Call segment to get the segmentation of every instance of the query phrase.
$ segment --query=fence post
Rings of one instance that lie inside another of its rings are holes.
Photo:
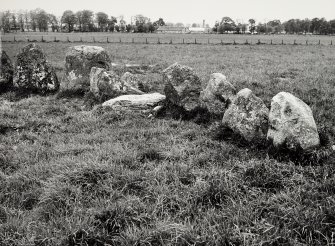
[[[272,46],[273,42],[272,44],[272,40],[271,38],[271,43],[270,43]]]
[[[132,38],[132,43],[134,43],[134,38]]]
[[[184,43],[184,37],[183,39],[183,45]]]
[[[14,35],[13,41],[16,42],[16,39]]]
[[[43,35],[41,37],[41,42],[44,42]]]
[[[248,45],[249,44],[247,39],[246,38],[245,44]]]
[[[96,41],[94,36],[93,39],[94,44]]]
[[[146,37],[146,44],[148,44],[148,41]]]
[[[236,43],[234,39],[233,45],[236,45]]]
[[[121,37],[119,40],[120,43],[122,43]]]
[[[83,42],[82,37],[80,37],[80,42]]]
[[[160,39],[158,38],[157,44],[160,44]]]
[[[257,44],[260,45],[261,43],[259,38]]]
[[[331,41],[330,45],[333,45],[332,40]]]
[[[109,37],[107,37],[107,43],[109,43]]]
[[[172,37],[169,44],[173,44]]]
[[[306,45],[308,45],[308,40],[306,40]]]
[[[70,42],[68,35],[67,37],[67,42]]]
[[[320,39],[318,43],[320,46]]]
[[[197,44],[196,37],[195,39],[195,44]]]
[[[282,38],[282,40],[282,46],[284,43]]]
[[[54,42],[57,42],[56,37],[55,35],[54,40]]]
[[[221,38],[221,45],[223,45],[223,42]]]
[[[294,40],[294,45],[296,45],[296,40]]]

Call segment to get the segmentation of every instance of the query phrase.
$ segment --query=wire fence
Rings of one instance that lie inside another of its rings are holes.
[[[309,39],[304,40],[300,39],[299,40],[272,39],[247,39],[243,40],[239,39],[201,38],[202,37],[178,38],[142,37],[124,37],[102,36],[52,36],[48,35],[46,36],[32,36],[28,37],[20,36],[5,37],[5,36],[0,37],[0,42],[42,42],[49,43],[53,42],[55,43],[59,42],[64,43],[113,43],[136,44],[176,44],[181,45],[183,44],[188,45],[192,44],[205,45],[328,45],[332,46],[334,42],[331,40],[319,39],[307,40]]]

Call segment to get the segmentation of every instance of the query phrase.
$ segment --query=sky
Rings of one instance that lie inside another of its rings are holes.
[[[250,18],[254,18],[257,22],[266,22],[274,19],[278,19],[284,21],[294,18],[304,19],[305,18],[324,17],[328,20],[335,19],[335,0],[319,0],[315,1],[307,0],[204,0],[200,1],[184,0],[164,0],[166,1],[153,0],[56,0],[0,0],[0,10],[31,10],[37,8],[41,8],[60,17],[64,11],[69,9],[75,12],[79,10],[88,9],[97,12],[101,11],[116,17],[123,15],[127,23],[130,23],[131,17],[136,15],[141,14],[155,21],[159,18],[163,18],[165,22],[170,22],[175,23],[180,22],[186,24],[198,23],[202,24],[203,20],[212,27],[216,20],[221,20],[222,17],[227,16],[238,22],[247,23]]]

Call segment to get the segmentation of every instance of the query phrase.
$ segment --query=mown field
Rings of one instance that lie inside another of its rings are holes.
[[[259,35],[225,34],[176,34],[142,33],[102,33],[56,33],[48,32],[44,33],[38,32],[19,32],[2,35],[2,40],[5,41],[35,41],[54,42],[55,40],[58,42],[87,42],[96,43],[100,42],[107,43],[107,42],[114,43],[128,43],[169,44],[169,43],[176,44],[209,44],[213,45],[226,44],[234,44],[234,43],[242,45],[249,44],[256,44],[291,45],[295,44],[300,45],[335,45],[335,36],[317,35]]]
[[[244,144],[222,134],[217,122],[207,122],[201,119],[185,120],[162,118],[149,119],[147,114],[137,113],[120,113],[96,107],[92,109],[83,95],[63,92],[58,94],[43,96],[22,94],[14,92],[1,92],[0,98],[0,245],[195,245],[335,245],[335,156],[326,151],[317,152],[320,156],[305,162],[295,162],[288,158],[273,155],[265,148]],[[269,108],[272,96],[281,91],[290,92],[303,100],[311,107],[322,138],[322,146],[333,146],[335,138],[335,46],[236,46],[117,44],[100,44],[106,49],[114,63],[124,64],[128,63],[150,65],[157,64],[163,68],[175,62],[193,67],[205,86],[212,72],[222,72],[238,90],[248,87],[264,100]],[[67,43],[39,43],[54,66],[60,79],[62,79],[66,49],[75,44]],[[6,43],[2,44],[3,48],[14,61],[18,52],[26,43]],[[150,90],[162,92],[161,78],[159,74],[150,80]],[[321,162],[323,152],[328,158]]]

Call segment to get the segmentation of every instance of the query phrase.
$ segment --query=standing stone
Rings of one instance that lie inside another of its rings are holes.
[[[112,71],[107,71],[102,68],[92,67],[90,75],[90,90],[96,97],[105,98],[114,98],[114,97],[126,94],[143,94],[143,92],[138,89],[134,86],[130,85],[127,81],[122,80],[117,74]]]
[[[199,104],[199,99],[201,88],[201,81],[192,68],[175,63],[163,71],[163,80],[165,84],[164,92],[167,100],[170,104],[182,107],[189,111],[195,109]]]
[[[0,57],[1,61],[0,68],[0,90],[3,90],[8,88],[12,86],[13,84],[13,76],[14,72],[13,65],[10,59],[6,53],[5,51],[1,50]]]
[[[247,141],[262,140],[266,139],[266,137],[268,126],[268,117],[269,111],[262,100],[256,96],[254,94],[250,89],[246,88],[237,93],[236,97],[225,113],[222,120],[223,124],[241,136]]]
[[[272,98],[271,104],[271,108],[269,116],[269,129],[267,138],[272,141],[274,146],[278,147],[284,144],[291,149],[295,149],[300,147],[304,150],[318,146],[320,141],[316,125],[313,116],[312,111],[308,105],[298,98],[287,92],[281,92]]]
[[[89,89],[90,83],[90,74],[92,66],[93,67],[103,68],[109,71],[110,65],[110,59],[106,51],[102,47],[94,46],[88,46],[83,45],[79,46],[75,46],[69,48],[66,54],[65,73],[65,79],[64,83],[66,83],[68,89],[80,89],[85,90]]]
[[[22,89],[39,92],[45,93],[46,92],[56,92],[59,88],[60,85],[55,72],[52,66],[47,62],[46,57],[41,47],[33,43],[25,46],[17,56],[17,60],[15,66],[14,78],[13,83],[15,87]]]
[[[200,95],[200,99],[211,113],[224,116],[223,115],[226,109],[231,104],[234,99],[236,95],[236,89],[231,83],[227,81],[226,76],[220,73],[214,73],[210,75],[210,79],[208,83],[206,88],[202,91]]]

